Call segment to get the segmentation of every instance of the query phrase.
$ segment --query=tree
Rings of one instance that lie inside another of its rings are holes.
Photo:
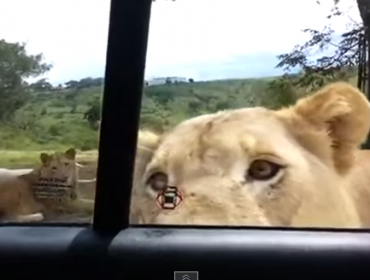
[[[358,23],[354,21],[349,21],[348,23],[350,30],[338,36],[330,26],[325,26],[321,31],[308,28],[302,31],[310,35],[310,39],[304,44],[295,46],[291,53],[282,54],[278,56],[279,62],[277,67],[282,68],[288,72],[294,68],[299,68],[301,72],[296,81],[296,85],[310,90],[322,86],[330,81],[347,78],[346,73],[347,68],[358,65],[359,39],[360,34],[364,34],[364,27],[362,23]],[[339,11],[337,5],[339,1],[335,0],[333,9],[328,18],[339,16],[343,16],[343,13]],[[315,59],[313,57],[316,52],[327,53]]]
[[[43,62],[43,56],[41,53],[36,55],[31,55],[26,52],[26,43],[10,43],[0,39],[0,121],[9,120],[14,116],[14,113],[26,103],[29,96],[28,83],[24,80],[31,77],[36,77],[50,70],[52,65]]]
[[[75,80],[71,80],[69,81],[64,84],[66,89],[70,89],[77,88],[77,87],[79,83],[79,82]]]
[[[335,32],[330,26],[326,26],[321,30],[316,30],[308,28],[302,31],[311,35],[311,38],[304,44],[295,46],[290,53],[279,55],[278,57],[280,61],[277,66],[283,68],[287,73],[297,67],[301,72],[294,78],[289,81],[285,80],[287,75],[284,75],[277,84],[270,83],[270,92],[268,98],[275,98],[275,100],[289,100],[293,103],[298,97],[302,95],[302,91],[306,93],[329,82],[337,80],[348,80],[353,74],[354,68],[358,67],[359,73],[358,77],[362,68],[360,59],[361,43],[361,38],[367,37],[368,45],[368,49],[370,44],[370,32],[365,32],[370,23],[370,1],[366,0],[357,0],[358,7],[363,22],[356,22],[352,19],[348,19],[348,31],[336,36]],[[327,17],[329,19],[340,16],[346,16],[338,7],[340,0],[334,0],[331,12]],[[282,91],[278,85],[283,83],[290,84],[294,90],[299,93],[286,99],[287,95],[291,95],[292,91]],[[367,140],[362,148],[370,148],[370,134]],[[322,53],[321,57],[313,59],[313,54],[318,51]],[[368,82],[367,97],[370,98],[370,86]],[[316,1],[319,5],[321,1]],[[330,52],[332,54],[324,54]]]
[[[76,80],[71,80],[65,83],[65,88],[68,89],[80,89],[98,86],[102,86],[104,82],[104,78],[100,77],[101,78],[95,78],[87,77],[78,81]]]
[[[172,84],[172,82],[171,78],[167,77],[165,81],[165,84],[170,85]]]
[[[284,69],[285,74],[277,81],[272,81],[269,86],[269,89],[264,98],[275,100],[275,106],[290,105],[287,103],[294,103],[297,98],[329,82],[339,80],[348,80],[353,74],[354,70],[359,64],[359,37],[364,35],[364,25],[349,18],[348,23],[348,30],[338,36],[330,25],[324,26],[322,30],[317,30],[309,28],[303,30],[304,33],[308,33],[310,36],[309,40],[303,44],[294,46],[293,50],[289,53],[282,54],[278,56],[279,62],[276,67]],[[346,16],[338,7],[339,0],[334,0],[332,9],[327,18],[330,19],[334,17]],[[299,70],[299,73],[292,75],[292,72]],[[320,1],[316,2],[320,5]],[[316,56],[321,53],[321,56]],[[280,95],[287,95],[285,97]]]
[[[369,26],[370,24],[370,2],[367,0],[357,0],[357,4],[359,9],[360,15],[365,26]]]
[[[90,104],[89,108],[84,114],[84,120],[85,118],[88,122],[91,128],[95,130],[97,129],[96,124],[100,119],[101,117],[101,105],[100,98],[95,98]]]
[[[46,78],[43,78],[28,86],[32,89],[37,92],[47,92],[53,90],[53,88],[52,84],[48,82]]]
[[[280,107],[287,106],[294,104],[298,97],[303,95],[298,91],[296,87],[294,87],[294,82],[295,76],[286,74],[281,78],[274,80],[268,84],[267,89],[263,91],[259,98],[259,105],[265,107],[272,109],[279,109]]]

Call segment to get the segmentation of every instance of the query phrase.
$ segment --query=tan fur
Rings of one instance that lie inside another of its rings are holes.
[[[358,227],[362,225],[351,194],[354,168],[359,145],[365,140],[370,127],[370,105],[362,93],[347,83],[339,82],[328,85],[317,92],[300,100],[293,106],[275,111],[259,108],[251,108],[231,110],[200,116],[183,122],[161,139],[157,138],[146,152],[155,148],[155,152],[146,153],[138,148],[138,153],[132,203],[132,221],[140,223],[238,225],[255,225],[323,227]],[[159,171],[168,175],[168,184],[180,188],[184,194],[184,200],[176,210],[162,210],[156,204],[157,193],[146,182],[151,175]],[[256,180],[245,176],[254,160],[266,160],[283,166],[275,176],[267,180]],[[361,177],[359,170],[355,177]],[[368,207],[364,201],[361,207]]]
[[[141,184],[141,179],[144,174],[147,163],[151,160],[155,148],[159,145],[160,137],[153,133],[149,131],[139,130],[135,164],[134,179],[134,185]],[[140,199],[144,196],[143,189],[134,187],[132,191],[131,205],[130,218],[131,223],[133,224],[138,222],[138,218],[140,215]]]
[[[18,170],[0,169],[0,211],[1,219],[7,221],[22,221],[27,222],[40,221],[44,219],[46,215],[52,212],[61,210],[71,212],[83,211],[92,213],[94,204],[94,201],[80,198],[77,189],[76,153],[75,149],[70,149],[63,153],[55,153],[50,155],[45,153],[40,154],[41,163],[39,167],[32,170]],[[52,202],[42,200],[38,200],[34,192],[34,186],[41,178],[56,178],[60,179],[67,178],[68,185],[72,185],[74,193],[71,199],[59,203],[54,201]]]
[[[349,186],[349,190],[351,193],[355,202],[358,212],[360,216],[363,227],[368,228],[370,227],[370,150],[361,150],[363,151],[358,151],[357,156],[356,166],[352,169],[350,177],[351,183]]]

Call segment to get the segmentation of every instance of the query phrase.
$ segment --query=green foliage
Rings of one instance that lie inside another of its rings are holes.
[[[318,30],[307,28],[302,31],[310,36],[309,40],[303,44],[294,46],[291,52],[279,55],[277,67],[284,69],[285,74],[277,80],[270,82],[264,98],[265,104],[273,107],[277,107],[289,105],[293,103],[300,97],[330,82],[341,80],[351,82],[357,71],[359,63],[359,53],[360,49],[359,40],[360,36],[364,36],[365,29],[363,23],[357,23],[349,17],[347,26],[349,30],[341,34],[336,34],[330,25],[324,26],[322,30]],[[333,7],[327,19],[335,17],[346,17],[346,13],[341,12],[338,5],[339,0],[333,0]],[[299,73],[292,75],[291,72],[299,70]],[[319,6],[321,1],[316,1]]]
[[[77,90],[73,87],[60,89],[60,87],[46,90],[40,87],[38,92],[33,83],[33,90],[30,94],[27,104],[16,110],[11,121],[4,123],[0,133],[0,149],[33,150],[48,150],[63,149],[73,146],[83,150],[97,149],[98,139],[96,122],[100,120],[101,112],[101,86],[87,86]],[[258,105],[271,78],[261,79],[229,80],[206,82],[176,83],[144,87],[141,115],[141,127],[159,132],[165,131],[181,121],[196,115],[226,109]]]
[[[101,87],[89,87],[77,91],[70,89],[55,90],[46,93],[42,92],[32,93],[28,103],[15,112],[15,116],[11,121],[4,123],[0,132],[0,149],[21,150],[62,150],[73,146],[81,150],[87,150],[96,149],[98,144],[98,135],[96,123],[100,118],[101,102]],[[288,83],[282,83],[283,80],[272,77],[261,79],[248,79],[185,83],[166,85],[149,86],[145,88],[143,95],[140,127],[158,132],[166,131],[181,121],[197,115],[227,109],[261,105],[272,108],[276,108],[282,105],[289,104],[294,100],[297,93]],[[277,86],[282,94],[275,95]],[[272,84],[275,88],[271,89]]]
[[[260,100],[263,96],[263,92],[267,87],[269,79],[264,79],[226,80],[221,81],[201,82],[182,83],[151,86],[146,87],[144,91],[141,114],[141,126],[157,131],[163,131],[172,127],[182,120],[201,114],[209,113],[226,109],[254,106],[260,103]]]
[[[23,106],[27,101],[30,95],[30,92],[25,81],[25,78],[36,77],[51,69],[51,65],[49,64],[43,63],[43,58],[42,54],[32,55],[27,54],[26,49],[26,45],[23,43],[9,43],[4,40],[0,40],[0,121],[9,120],[13,117],[15,112]]]
[[[101,116],[101,104],[99,96],[98,98],[97,96],[94,100],[89,103],[89,108],[84,114],[84,120],[85,118],[88,122],[91,128],[96,128],[96,123],[100,120]],[[78,105],[74,105],[76,106],[72,108],[74,108]]]
[[[270,82],[267,88],[267,90],[263,92],[263,97],[261,103],[262,106],[267,107],[273,109],[278,109],[282,107],[287,106],[294,104],[296,100],[300,97],[299,92],[295,86],[294,88],[294,82],[295,76],[289,75],[285,75],[282,77],[277,79]]]

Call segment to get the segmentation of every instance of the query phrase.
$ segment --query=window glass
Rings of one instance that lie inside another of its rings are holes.
[[[357,79],[359,71],[363,71],[366,51],[359,40],[364,30],[356,1],[266,0],[256,1],[234,0],[176,0],[178,1],[153,1],[144,89],[131,211],[131,223],[162,224],[240,225],[307,227],[358,227],[370,224],[369,206],[370,200],[368,154],[356,148],[365,141],[370,127],[369,106],[363,94],[356,90],[358,84],[364,91],[365,85]]]
[[[100,116],[100,104],[104,73],[110,2],[106,1],[71,0],[59,1],[35,0],[5,0],[0,3],[0,148],[0,222],[90,222],[93,213],[98,139],[98,131]]]

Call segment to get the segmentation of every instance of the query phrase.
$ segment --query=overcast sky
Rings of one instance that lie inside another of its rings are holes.
[[[322,0],[326,3],[318,6],[314,0],[177,0],[176,2],[161,0],[153,2],[146,70],[146,78],[165,76],[182,76],[197,79],[212,79],[252,77],[277,74],[279,70],[274,69],[276,62],[276,55],[290,51],[295,44],[304,42],[307,37],[300,31],[307,27],[320,29],[327,23],[326,16],[331,6],[332,0]],[[72,79],[80,79],[87,76],[98,77],[104,74],[109,8],[109,0],[0,0],[0,38],[10,42],[23,41],[28,42],[28,50],[32,53],[43,53],[47,61],[54,63],[54,68],[46,75],[52,83],[62,83]],[[353,20],[359,21],[359,14],[353,0],[343,0],[342,6],[346,9]],[[332,21],[332,26],[339,32],[344,31],[348,18]]]

